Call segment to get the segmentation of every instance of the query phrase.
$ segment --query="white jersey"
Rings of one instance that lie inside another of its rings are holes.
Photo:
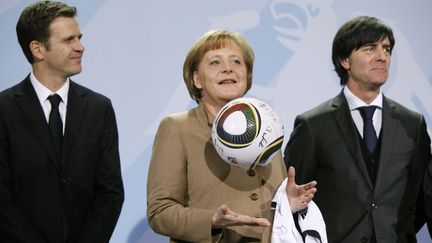
[[[301,234],[297,229],[295,223],[286,192],[287,177],[282,183],[278,189],[275,196],[272,201],[272,205],[275,209],[275,213],[273,223],[271,241],[273,243],[327,243],[326,227],[321,213],[316,204],[312,201],[309,203],[307,208],[298,214],[297,222],[301,230]]]

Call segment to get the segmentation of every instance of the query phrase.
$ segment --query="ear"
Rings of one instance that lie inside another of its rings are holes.
[[[340,60],[341,65],[347,70],[349,70],[351,65],[349,58],[348,56],[347,58],[343,59]]]
[[[203,88],[202,87],[201,80],[199,78],[197,71],[194,71],[193,77],[194,85],[199,89]]]
[[[43,60],[44,58],[44,53],[46,49],[43,43],[42,43],[38,41],[34,40],[32,41],[31,41],[29,45],[30,45],[30,50],[32,54],[33,55],[35,60]]]

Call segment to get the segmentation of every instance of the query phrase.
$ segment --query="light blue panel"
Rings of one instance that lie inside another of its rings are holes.
[[[120,133],[120,146],[126,198],[122,213],[111,241],[117,243],[167,242],[167,238],[154,234],[148,226],[146,216],[146,192],[147,172],[154,135],[161,117],[170,113],[186,110],[195,105],[189,97],[182,79],[182,65],[186,54],[194,41],[205,31],[215,28],[225,28],[241,32],[249,40],[255,51],[254,84],[250,94],[264,100],[275,108],[284,122],[287,136],[291,133],[294,116],[339,93],[339,82],[331,63],[331,42],[338,27],[349,18],[361,14],[373,15],[387,22],[394,30],[396,42],[390,79],[383,89],[386,95],[425,115],[428,126],[432,127],[432,61],[430,47],[432,36],[430,29],[432,2],[428,0],[395,1],[391,0],[376,1],[372,0],[359,1],[351,0],[232,0],[205,1],[199,0],[179,1],[171,0],[145,1],[133,0],[117,1],[91,0],[64,1],[78,7],[81,26],[84,33],[83,41],[86,48],[83,63],[83,72],[72,79],[110,97],[115,107]],[[0,91],[22,80],[31,69],[16,40],[15,26],[21,10],[32,1],[0,0],[0,42],[3,54],[0,63],[1,82]],[[420,243],[432,242],[424,228],[418,235]]]

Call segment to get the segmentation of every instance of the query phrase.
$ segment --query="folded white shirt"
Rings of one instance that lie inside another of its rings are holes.
[[[302,232],[301,233],[297,230],[286,192],[287,177],[282,183],[278,189],[275,196],[272,201],[272,206],[275,206],[274,220],[273,221],[271,241],[273,243],[327,243],[326,227],[321,213],[316,204],[312,200],[308,205],[307,209],[298,214],[298,223]],[[305,241],[303,241],[303,234]]]

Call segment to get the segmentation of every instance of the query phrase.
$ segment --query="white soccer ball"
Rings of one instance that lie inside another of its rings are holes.
[[[247,169],[252,169],[256,166],[264,166],[271,162],[275,155],[280,149],[282,145],[284,136],[284,130],[283,125],[277,114],[269,105],[264,102],[254,98],[238,98],[226,104],[218,113],[212,127],[212,141],[217,152],[224,161],[232,165],[241,167]]]

